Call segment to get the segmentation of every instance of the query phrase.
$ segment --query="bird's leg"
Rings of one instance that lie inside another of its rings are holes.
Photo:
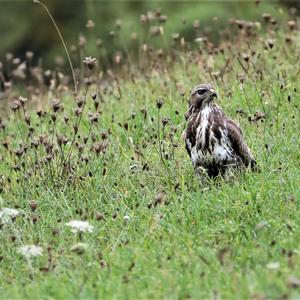
[[[234,176],[236,172],[236,168],[232,167],[228,167],[224,173],[223,177],[226,183],[227,182],[233,182]]]
[[[209,181],[208,175],[206,169],[201,166],[197,166],[195,169],[195,173],[196,175],[199,179],[201,186],[205,186],[208,185]]]

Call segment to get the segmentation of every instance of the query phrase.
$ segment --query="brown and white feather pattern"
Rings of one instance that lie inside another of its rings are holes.
[[[211,85],[200,85],[196,91],[200,88],[209,91],[205,97],[204,93],[200,95],[199,90],[195,96],[192,92],[189,110],[186,115],[187,119],[187,127],[185,136],[186,148],[191,158],[193,166],[196,171],[204,169],[210,177],[217,177],[219,174],[224,175],[228,169],[255,166],[255,161],[251,152],[245,143],[241,130],[238,124],[226,116],[219,106],[214,103],[213,99],[216,95]]]

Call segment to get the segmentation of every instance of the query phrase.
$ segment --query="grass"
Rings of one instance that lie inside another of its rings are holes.
[[[75,103],[70,91],[59,95],[64,111],[53,112],[53,104],[43,110],[49,112],[40,118],[31,110],[18,108],[6,121],[2,136],[0,169],[1,175],[1,207],[16,207],[21,213],[15,221],[1,226],[0,263],[0,293],[2,299],[13,298],[120,298],[125,299],[140,298],[227,298],[232,299],[299,298],[300,257],[299,162],[299,93],[297,89],[299,44],[299,31],[293,32],[293,43],[286,41],[287,34],[282,30],[260,33],[261,40],[240,33],[230,47],[225,42],[223,51],[177,51],[175,63],[170,57],[156,58],[143,71],[131,66],[128,72],[132,80],[121,77],[111,77],[100,87],[93,85],[81,89],[84,110],[79,117],[74,114]],[[196,83],[212,81],[218,91],[219,103],[227,114],[240,122],[248,144],[252,150],[260,167],[260,172],[240,174],[230,183],[220,179],[202,184],[195,176],[181,137],[185,124],[183,115],[186,110],[189,91]],[[35,244],[43,247],[43,255],[32,259],[32,267],[18,252],[18,248],[25,244]],[[87,221],[94,226],[94,231],[80,236],[71,232],[65,224],[73,219]],[[91,126],[87,113],[95,111],[92,95],[97,92],[99,121]],[[88,245],[81,255],[70,250],[79,241]],[[59,147],[57,140],[63,133],[69,140],[65,147]],[[33,146],[41,133],[49,141]],[[272,36],[274,48],[265,47],[265,42]],[[73,126],[77,123],[80,118],[78,133],[74,134]],[[30,125],[26,125],[23,115],[31,117]],[[157,108],[157,99],[163,99],[162,109]],[[95,148],[96,141],[102,147],[97,155]],[[211,75],[217,71],[223,72],[222,76]],[[243,58],[244,53],[250,55],[249,61]],[[161,122],[163,118],[168,118],[165,127]],[[68,115],[70,121],[64,122],[64,114]],[[85,144],[84,137],[89,137]]]

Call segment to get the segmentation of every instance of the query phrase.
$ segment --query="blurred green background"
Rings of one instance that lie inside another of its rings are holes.
[[[160,41],[161,47],[165,47],[171,39],[172,33],[179,33],[187,38],[194,38],[204,33],[211,36],[213,40],[217,40],[220,31],[230,18],[262,21],[261,13],[270,13],[275,17],[288,17],[288,11],[290,7],[299,6],[300,1],[260,1],[220,1],[104,1],[90,0],[86,1],[62,0],[44,0],[43,3],[47,5],[59,27],[68,47],[76,52],[80,34],[86,38],[85,55],[97,55],[96,39],[101,39],[105,53],[108,57],[113,55],[115,51],[123,51],[133,46],[130,38],[133,32],[147,39],[146,31],[151,29],[141,26],[140,16],[150,11],[155,11],[159,9],[162,15],[166,15],[167,19],[164,25],[164,40]],[[35,58],[42,57],[44,65],[51,66],[57,56],[66,57],[56,31],[44,9],[30,0],[2,0],[0,14],[0,61],[5,61],[5,54],[9,52],[22,58],[27,50],[33,51]],[[89,29],[85,26],[90,18],[95,24],[94,29]],[[194,20],[199,20],[199,30],[195,32],[193,25]],[[72,58],[76,60],[75,53]]]

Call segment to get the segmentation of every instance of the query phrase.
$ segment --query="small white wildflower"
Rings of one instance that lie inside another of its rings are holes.
[[[0,212],[0,218],[1,224],[3,224],[7,223],[18,216],[19,215],[19,211],[15,209],[7,208],[2,208],[2,210]]]
[[[18,252],[28,259],[30,259],[32,257],[41,256],[43,251],[42,247],[34,245],[23,245],[25,246],[21,246],[18,250]]]
[[[199,37],[194,40],[194,41],[199,44],[203,43],[207,41],[207,38],[203,37]]]
[[[93,232],[94,227],[87,222],[85,221],[84,221],[73,220],[65,224],[70,227],[71,227],[71,231],[75,233],[92,232]]]
[[[275,270],[279,268],[280,267],[280,263],[278,262],[271,262],[266,265],[267,269],[271,270]]]
[[[159,214],[154,215],[154,219],[156,223],[160,223],[162,221],[163,217],[163,215],[158,213]]]
[[[130,220],[130,216],[129,215],[125,215],[123,219],[124,219],[125,224],[127,224]]]

